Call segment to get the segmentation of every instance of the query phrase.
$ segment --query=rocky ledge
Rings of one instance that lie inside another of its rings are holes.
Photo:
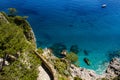
[[[117,76],[120,76],[120,58],[113,58],[109,64],[109,65],[105,73],[106,74],[106,78],[111,79]]]
[[[71,65],[70,69],[72,77],[76,77],[76,76],[81,78],[83,80],[95,80],[101,77],[98,76],[100,75],[98,75],[92,70],[87,69],[85,68],[77,67],[73,65]]]
[[[112,80],[114,77],[119,76],[120,76],[120,58],[113,58],[110,62],[104,74],[100,75],[98,75],[92,70],[87,69],[79,67],[79,68],[73,65],[71,65],[70,70],[71,74],[73,77],[77,76],[81,78],[83,79],[81,80],[101,80],[103,78],[107,78],[105,79]]]

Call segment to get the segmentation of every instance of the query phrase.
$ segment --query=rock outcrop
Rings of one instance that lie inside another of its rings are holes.
[[[103,78],[107,78],[105,79],[112,80],[114,77],[119,76],[120,76],[120,58],[113,58],[110,62],[104,74],[100,75],[96,74],[93,70],[85,69],[86,68],[77,67],[73,65],[72,64],[70,68],[70,72],[72,76],[72,77],[76,77],[77,76],[83,79],[84,80],[101,80]]]
[[[108,67],[105,74],[106,74],[106,78],[109,79],[111,79],[117,76],[120,76],[120,58],[113,58],[108,66]]]
[[[71,74],[73,77],[77,76],[83,79],[84,80],[95,80],[100,77],[98,76],[100,75],[98,75],[92,70],[87,69],[83,68],[79,67],[81,68],[79,68],[73,65],[72,64],[70,68]]]
[[[6,23],[10,23],[8,21],[2,13],[0,11],[0,22],[4,23],[2,22]]]

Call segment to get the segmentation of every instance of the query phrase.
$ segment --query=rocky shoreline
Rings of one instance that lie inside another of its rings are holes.
[[[117,76],[119,76],[120,78],[120,58],[113,58],[109,64],[109,65],[105,73],[105,77],[108,79],[111,79]]]
[[[86,68],[76,67],[76,66],[72,64],[70,68],[70,70],[72,77],[78,76],[79,77],[83,79],[84,80],[102,80],[104,78],[108,80],[111,80],[115,77],[120,76],[120,58],[115,57],[115,58],[112,59],[109,64],[104,74],[100,75],[96,74],[93,70],[85,69]]]

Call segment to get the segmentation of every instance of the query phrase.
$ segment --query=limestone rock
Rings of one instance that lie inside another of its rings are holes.
[[[93,70],[85,69],[86,68],[77,67],[72,64],[70,67],[70,70],[72,77],[76,77],[77,76],[83,79],[84,80],[101,80],[103,78],[108,78],[106,79],[111,80],[115,77],[120,75],[120,58],[113,58],[110,62],[104,74],[100,75],[96,74]]]
[[[98,76],[100,75],[98,75],[92,70],[87,69],[79,67],[79,68],[73,65],[72,64],[70,68],[71,74],[73,77],[77,76],[83,79],[84,80],[95,80],[100,77]]]
[[[113,78],[119,75],[120,75],[120,58],[113,58],[108,66],[108,67],[106,71],[106,78],[111,79],[109,78]]]

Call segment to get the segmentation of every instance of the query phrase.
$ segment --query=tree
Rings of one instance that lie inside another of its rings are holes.
[[[24,49],[26,49],[28,44],[24,36],[22,29],[17,26],[13,24],[4,24],[0,25],[0,57],[3,57],[3,62],[2,66],[6,65],[5,64],[5,60],[7,59],[8,55],[14,55],[18,52],[22,52],[26,50]]]
[[[38,48],[37,52],[40,54],[44,53],[43,52],[43,49],[42,48]]]
[[[14,16],[16,15],[17,10],[14,8],[8,8],[9,12],[9,16],[15,17]]]
[[[66,59],[72,63],[75,63],[78,59],[78,57],[75,53],[71,52],[69,53],[67,53],[66,58]]]
[[[67,64],[61,60],[60,59],[56,59],[54,63],[55,68],[57,69],[60,74],[64,74],[64,73],[67,68]]]

